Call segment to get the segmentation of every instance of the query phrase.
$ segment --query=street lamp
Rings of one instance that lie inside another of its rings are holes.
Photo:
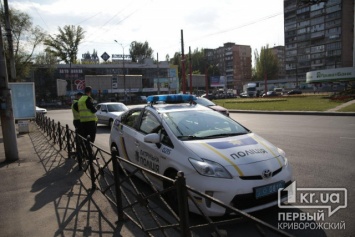
[[[69,53],[67,53],[67,58],[69,58],[69,74],[70,84],[70,88],[71,92],[70,90],[70,95],[72,95],[73,91],[73,82],[72,75],[71,71],[72,73],[71,67],[72,69],[72,65],[71,54]]]
[[[120,44],[117,40],[113,40],[120,45],[121,45],[123,52],[123,56],[122,54],[123,60],[123,76],[124,92],[124,99],[126,103],[126,85],[125,70],[125,59],[124,48],[128,45],[124,46],[123,46],[121,42]]]

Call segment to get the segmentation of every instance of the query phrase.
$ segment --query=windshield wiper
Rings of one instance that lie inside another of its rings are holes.
[[[178,139],[185,140],[194,140],[203,139],[203,137],[200,137],[192,135],[186,135],[184,136],[177,136]]]
[[[203,138],[208,138],[223,137],[238,136],[248,134],[244,132],[242,133],[226,133],[216,134],[208,136],[204,136]]]

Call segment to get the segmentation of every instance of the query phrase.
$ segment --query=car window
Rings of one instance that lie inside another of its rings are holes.
[[[138,119],[141,112],[141,110],[130,110],[121,117],[121,123],[127,125],[125,126],[133,127]]]
[[[166,131],[163,127],[161,127],[160,131],[159,131],[161,143],[169,147],[174,148],[174,146],[171,140]]]
[[[100,107],[101,111],[105,111],[106,110],[107,111],[106,105],[101,105],[101,109]]]
[[[107,107],[108,111],[111,112],[119,112],[126,111],[129,109],[123,104],[108,104]]]
[[[99,110],[97,111],[101,110],[101,105],[100,104],[96,106],[96,110]]]
[[[234,136],[248,133],[250,131],[245,128],[233,120],[217,112],[213,111],[195,111],[184,111],[184,113],[178,112],[171,112],[163,114],[163,117],[166,122],[171,130],[177,138],[182,140],[199,139],[205,139],[220,136],[218,137]]]
[[[140,130],[141,131],[146,134],[153,133],[157,133],[161,127],[161,125],[157,118],[153,115],[150,111],[146,110],[143,115],[142,118],[141,123],[139,128]]]

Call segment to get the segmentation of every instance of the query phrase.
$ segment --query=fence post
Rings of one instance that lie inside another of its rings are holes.
[[[52,140],[53,138],[54,144],[56,139],[55,132],[55,123],[54,118],[51,123],[50,140],[51,138]]]
[[[58,122],[58,126],[57,130],[58,134],[58,139],[60,150],[62,150],[62,145],[63,143],[61,133],[61,126],[60,122]]]
[[[120,186],[119,168],[119,164],[117,159],[118,153],[116,147],[113,147],[111,151],[111,158],[113,166],[114,178],[115,183],[116,201],[118,217],[118,222],[124,219],[124,214],[123,210],[122,197]]]
[[[50,134],[50,121],[48,117],[47,117],[45,122],[46,128],[46,132],[48,137]]]
[[[90,135],[88,135],[86,139],[86,147],[89,158],[90,175],[92,187],[92,190],[94,190],[96,189],[95,178],[95,174],[93,162],[94,158],[94,155],[91,146],[91,142]]]
[[[188,199],[186,185],[186,180],[184,177],[184,173],[180,170],[177,174],[176,182],[175,183],[177,190],[177,197],[178,201],[179,213],[181,232],[181,236],[184,237],[190,237],[191,233],[189,229],[189,222],[188,203]]]
[[[70,143],[70,132],[68,124],[66,124],[66,132],[67,146],[68,154],[68,158],[71,158],[72,149]]]
[[[82,154],[81,149],[83,148],[82,145],[82,140],[83,139],[79,138],[78,130],[76,128],[75,131],[75,143],[76,149],[75,147],[76,155],[79,167],[79,170],[82,170]]]

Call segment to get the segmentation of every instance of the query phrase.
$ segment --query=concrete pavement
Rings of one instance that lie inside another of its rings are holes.
[[[86,174],[78,170],[77,162],[72,159],[67,159],[67,153],[59,151],[58,147],[45,137],[34,122],[30,122],[30,133],[17,134],[17,141],[19,153],[19,160],[11,163],[6,162],[3,141],[2,128],[0,131],[0,237],[15,236],[20,237],[77,236],[144,236],[142,232],[129,221],[116,224],[117,218],[115,209],[99,191],[90,192],[91,183]]]

